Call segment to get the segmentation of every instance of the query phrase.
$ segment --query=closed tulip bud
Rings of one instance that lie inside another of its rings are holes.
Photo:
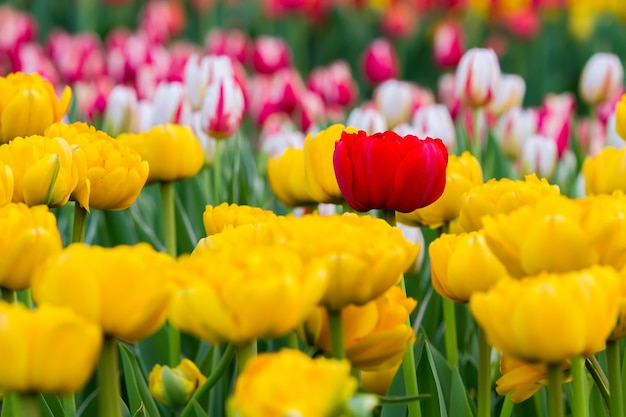
[[[493,114],[497,116],[501,115],[511,108],[521,106],[523,102],[526,89],[526,85],[524,80],[521,76],[514,74],[503,74],[500,79],[500,84],[494,95],[493,99],[488,105],[488,110]]]
[[[353,127],[359,130],[363,130],[369,134],[380,132],[387,130],[387,125],[383,115],[374,107],[365,106],[361,107],[355,107],[350,113],[346,121],[346,126]]]
[[[496,381],[496,390],[499,395],[506,395],[510,393],[509,400],[515,404],[525,401],[531,397],[544,386],[548,385],[548,371],[545,363],[530,363],[519,360],[507,355],[502,355],[500,359],[500,372],[502,376]],[[571,380],[571,376],[566,373],[563,378],[563,382],[567,382]],[[569,361],[566,361],[563,366],[564,370],[570,367]]]
[[[491,102],[495,96],[499,88],[500,80],[500,68],[497,55],[494,51],[490,49],[472,48],[465,53],[462,58],[457,69],[455,80],[456,84],[455,89],[455,94],[461,102],[468,106],[475,107],[485,106]]]
[[[467,303],[474,293],[486,291],[502,279],[507,277],[507,272],[505,267],[490,249],[482,232],[472,232],[468,234],[444,234],[431,243],[429,247],[429,254],[431,261],[431,275],[433,287],[442,296],[459,303]]]
[[[402,137],[390,131],[369,136],[362,130],[357,133],[343,132],[341,138],[336,145],[333,159],[336,178],[340,189],[345,199],[351,207],[358,211],[363,212],[373,209],[386,209],[407,213],[433,203],[441,196],[445,187],[448,154],[444,144],[440,139],[427,138],[423,140],[411,135]]]
[[[144,161],[149,163],[149,174],[147,180],[147,185],[157,181],[164,182],[184,180],[193,177],[201,170],[204,162],[204,154],[200,144],[189,127],[172,124],[157,126],[144,133],[133,135],[122,135],[117,139],[138,153]]]
[[[547,196],[560,194],[558,186],[549,184],[546,179],[540,179],[535,175],[527,175],[524,180],[512,180],[505,178],[499,180],[493,179],[484,184],[471,188],[463,198],[458,219],[460,228],[466,232],[477,231],[483,228],[482,217],[487,216],[493,216],[497,214],[507,214],[527,205],[532,205]]]
[[[435,64],[440,67],[445,68],[454,68],[460,61],[465,49],[463,39],[462,28],[457,24],[451,21],[441,23],[437,26],[433,35],[433,55]]]
[[[16,138],[9,143],[0,147],[0,161],[11,167],[14,179],[13,202],[23,202],[30,206],[44,204],[54,208],[64,205],[69,199],[79,180],[79,172],[74,160],[72,150],[67,142],[60,137],[50,138],[39,136],[32,136],[25,138]]]
[[[612,147],[607,147],[594,156],[586,158],[583,164],[582,171],[585,181],[585,187],[586,193],[590,195],[597,194],[609,194],[619,190],[626,192],[626,148],[617,149]]]
[[[153,99],[153,116],[152,125],[156,126],[170,123],[184,125],[188,125],[190,121],[191,111],[189,104],[186,97],[185,88],[183,84],[179,82],[161,82],[157,87]]]
[[[116,85],[111,90],[107,100],[107,104],[104,116],[104,130],[113,136],[117,136],[122,133],[133,133],[137,131],[137,121],[138,105],[136,93],[134,88],[121,85]]]
[[[23,137],[33,135],[41,135],[47,127],[53,123],[61,121],[69,106],[72,96],[70,87],[65,87],[60,99],[56,96],[53,85],[37,74],[12,73],[5,78],[0,77],[0,95],[3,99],[3,103],[0,109],[0,143],[6,143],[17,137]]]
[[[74,314],[68,309],[43,305],[34,310],[29,309],[21,304],[10,304],[0,301],[0,320],[3,324],[0,329],[0,385],[5,392],[31,393],[37,392],[60,395],[68,395],[80,390],[87,382],[96,367],[102,342],[101,330],[98,325]]]
[[[230,77],[234,77],[234,69],[230,58],[226,56],[211,55],[200,58],[197,54],[193,54],[188,60],[185,66],[184,73],[184,83],[186,95],[193,110],[196,111],[200,110],[205,92],[209,85],[223,78]]]
[[[615,325],[618,311],[619,283],[616,272],[612,268],[594,267],[564,274],[541,274],[532,279],[516,280],[502,280],[487,292],[474,294],[470,302],[470,309],[475,319],[485,332],[488,340],[495,348],[504,354],[519,359],[532,362],[558,363],[573,357],[591,355],[604,349],[606,340]],[[518,325],[521,321],[533,325]]]
[[[527,138],[536,132],[537,118],[537,114],[532,109],[525,110],[519,107],[513,107],[506,112],[499,118],[494,131],[496,137],[502,150],[506,156],[513,160],[517,159],[522,151],[523,145]]]
[[[269,160],[267,166],[267,174],[269,183],[272,190],[278,199],[287,206],[294,207],[315,204],[315,200],[309,191],[307,186],[305,174],[305,158],[303,149],[287,148],[282,154]]]
[[[475,186],[483,183],[483,176],[481,166],[477,159],[466,150],[461,156],[449,155],[446,171],[446,182],[443,194],[439,199],[426,207],[418,209],[409,213],[397,213],[396,217],[399,222],[411,225],[424,225],[434,228],[439,227],[454,220],[458,217],[463,199],[465,193]]]
[[[416,130],[416,135],[420,137],[426,137],[441,138],[449,152],[453,152],[456,143],[455,136],[455,126],[449,111],[444,104],[432,104],[418,108],[415,112],[412,118],[412,124]]]
[[[401,364],[401,363],[379,371],[360,371],[361,382],[361,386],[365,389],[381,396],[386,396],[395,376]]]
[[[324,294],[328,284],[328,274],[321,261],[304,263],[297,253],[286,248],[272,245],[263,247],[246,244],[246,257],[241,256],[242,246],[200,251],[180,261],[180,267],[187,278],[186,288],[179,291],[174,298],[170,311],[170,321],[179,328],[213,344],[231,343],[241,345],[261,337],[281,337],[301,324],[312,312]]]
[[[392,80],[387,80],[379,85],[374,92],[374,99],[377,108],[386,120],[387,125],[391,128],[403,122],[409,121],[413,110],[413,96],[408,83],[404,81]]]
[[[521,171],[523,175],[533,174],[550,179],[553,175],[555,171],[558,159],[557,154],[557,147],[555,141],[549,138],[539,135],[532,135],[526,139],[522,148],[522,152],[520,157],[521,163]]]
[[[172,273],[175,261],[167,255],[153,250],[148,244],[141,243],[134,246],[123,245],[111,248],[73,244],[66,248],[60,253],[47,259],[44,265],[36,270],[32,283],[33,299],[39,304],[51,304],[70,308],[79,315],[100,324],[105,334],[132,343],[146,338],[162,327],[165,322],[173,288]]]
[[[586,63],[583,69],[580,80],[580,94],[584,101],[591,105],[595,105],[609,100],[618,93],[623,87],[624,69],[619,57],[616,55],[608,53],[595,53]]]
[[[202,122],[202,127],[208,134],[216,139],[225,139],[231,136],[239,129],[244,111],[244,98],[242,90],[235,79],[230,78],[224,78],[210,85],[205,94],[201,110]]]
[[[283,68],[291,66],[291,53],[288,44],[280,38],[267,36],[260,36],[255,40],[252,52],[252,67],[257,73],[264,74],[271,74]]]
[[[155,365],[148,376],[149,388],[151,395],[161,403],[172,407],[186,404],[198,388],[206,381],[206,377],[200,372],[195,363],[187,359],[183,359],[174,369],[167,366]]]
[[[12,200],[14,185],[14,179],[13,174],[11,168],[7,165],[0,161],[0,207],[1,207],[11,202]]]
[[[327,68],[316,68],[311,71],[307,84],[308,88],[313,92],[318,94],[323,100],[326,105],[330,107],[344,107],[349,105],[357,99],[358,95],[358,89],[355,81],[352,75],[350,67],[347,62],[341,60],[332,62]]]
[[[389,79],[397,78],[398,74],[398,59],[393,46],[388,40],[381,38],[375,40],[368,45],[361,58],[361,68],[367,82],[372,85],[376,85]]]
[[[16,291],[24,290],[30,287],[33,271],[47,258],[60,252],[62,245],[54,214],[50,212],[46,206],[29,207],[21,203],[10,203],[0,208],[0,230],[4,231],[0,237],[0,250],[3,255],[0,259],[0,287]]]
[[[338,360],[319,357],[314,359],[297,350],[285,349],[275,353],[265,353],[250,359],[235,383],[233,393],[227,403],[227,417],[236,417],[287,416],[291,414],[301,416],[337,416],[347,414],[347,404],[350,398],[357,390],[357,380],[350,375],[350,363],[346,360]]]
[[[347,358],[355,369],[367,371],[380,371],[396,365],[400,364],[408,342],[414,339],[413,329],[407,325],[407,319],[418,303],[404,294],[400,287],[392,286],[381,296],[361,306],[348,305],[340,311],[343,325],[343,339]],[[321,307],[307,320],[304,326],[304,334],[311,336],[313,344],[326,352],[331,353],[331,337],[328,319],[328,314],[325,308]]]
[[[221,232],[225,229],[235,227],[246,224],[257,224],[266,222],[276,217],[272,211],[250,206],[223,203],[215,207],[207,204],[203,216],[203,221],[207,237]]]
[[[336,143],[341,137],[343,132],[356,134],[357,130],[353,128],[347,128],[340,124],[335,124],[313,136],[312,134],[307,135],[304,145],[305,171],[305,175],[306,185],[310,194],[319,203],[332,203],[334,204],[344,202],[343,197],[338,185],[333,166],[333,156],[335,149]]]

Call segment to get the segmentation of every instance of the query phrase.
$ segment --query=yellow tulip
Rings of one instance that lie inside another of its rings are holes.
[[[211,236],[215,234],[220,233],[226,228],[231,228],[246,224],[255,224],[262,223],[277,216],[272,211],[250,206],[222,203],[215,207],[211,205],[207,205],[203,216],[204,225],[207,236]]]
[[[34,270],[50,256],[54,255],[61,251],[62,245],[61,237],[57,228],[55,215],[49,211],[47,206],[41,206],[29,207],[21,203],[11,203],[0,208],[0,253],[0,287],[16,291],[27,289],[31,284],[31,280]]]
[[[155,365],[150,373],[148,377],[149,383],[149,390],[153,397],[163,404],[171,406],[181,405],[187,403],[198,388],[206,381],[206,377],[200,372],[195,363],[187,359],[183,359],[178,366],[173,369],[167,366]]]
[[[10,167],[4,163],[5,162],[0,161],[0,207],[6,205],[12,201],[13,192],[14,188],[14,180],[13,173]]]
[[[626,148],[617,149],[612,147],[606,147],[594,156],[586,158],[583,164],[582,171],[585,181],[585,188],[588,195],[601,194],[609,194],[619,190],[626,192]]]
[[[618,315],[619,281],[616,273],[612,268],[595,266],[584,270],[562,274],[552,274],[544,273],[531,278],[520,280],[509,279],[500,281],[486,293],[475,293],[470,300],[470,309],[477,322],[483,328],[490,343],[505,355],[530,362],[558,363],[575,356],[587,356],[604,349],[606,340],[615,326]]]
[[[320,358],[313,359],[299,351],[285,349],[279,352],[261,354],[249,360],[235,384],[233,393],[227,403],[227,417],[276,417],[291,416],[323,417],[348,415],[347,402],[357,389],[357,382],[350,374],[349,361]]]
[[[367,390],[376,394],[383,396],[387,395],[390,386],[401,364],[401,362],[396,365],[390,367],[379,371],[361,371],[360,374],[362,387]]]
[[[412,265],[419,251],[419,246],[407,241],[400,229],[390,226],[383,220],[369,216],[360,216],[352,214],[327,216],[309,215],[297,218],[292,216],[280,217],[265,224],[274,239],[298,252],[305,262],[320,259],[325,263],[325,268],[329,274],[329,285],[321,303],[331,311],[338,311],[349,304],[362,305],[382,295],[392,286],[398,283],[402,274]]]
[[[310,133],[306,137],[304,145],[304,155],[305,177],[306,186],[309,193],[318,203],[342,203],[344,200],[336,179],[333,162],[333,158],[335,147],[335,143],[341,138],[342,132],[353,133],[357,133],[358,129],[351,127],[346,128],[343,124],[335,124],[321,131],[314,136]]]
[[[266,226],[266,223],[259,223],[257,224],[244,224],[231,228],[225,228],[222,232],[214,234],[200,240],[194,249],[193,254],[199,253],[216,248],[231,247],[244,247],[270,245],[274,244],[276,241],[270,228]]]
[[[468,232],[480,230],[483,226],[482,220],[483,216],[490,216],[509,213],[521,207],[533,204],[549,195],[556,195],[560,193],[558,186],[549,184],[546,179],[538,179],[535,174],[526,176],[524,180],[512,180],[505,178],[498,180],[493,179],[484,184],[473,187],[464,196],[458,218],[459,225],[463,231]]]
[[[608,338],[608,340],[618,340],[622,338],[626,337],[626,268],[622,268],[618,275],[619,279],[619,287],[618,298],[619,296],[618,305],[618,317],[617,322],[611,333]]]
[[[167,124],[154,127],[146,132],[138,134],[122,134],[117,139],[139,153],[143,160],[147,161],[149,165],[149,172],[147,183],[176,181],[183,180],[193,177],[201,170],[204,163],[204,153],[200,144],[193,132],[189,127],[172,124]]]
[[[170,278],[174,260],[162,253],[156,252],[148,244],[142,243],[134,246],[121,246],[110,248],[72,244],[58,255],[50,258],[34,274],[32,287],[34,300],[38,303],[48,303],[60,306],[67,306],[80,315],[101,325],[105,334],[130,342],[134,342],[146,338],[159,329],[164,324],[174,284]]]
[[[415,300],[406,296],[400,287],[394,285],[380,297],[361,306],[348,305],[341,310],[344,344],[346,351],[346,356],[354,368],[366,371],[382,371],[400,364],[408,342],[414,339],[413,329],[407,325],[407,319],[418,303]],[[332,353],[330,330],[326,308],[320,307],[307,321],[304,326],[304,334],[307,341],[328,353]]]
[[[584,211],[580,204],[563,196],[550,196],[533,206],[527,206],[509,214],[483,218],[485,236],[491,250],[502,262],[513,277],[519,278],[544,272],[567,272],[585,268],[597,264],[599,260],[599,253],[591,238],[593,232],[585,227]]]
[[[0,383],[0,390],[12,392],[30,393],[37,392],[65,395],[77,391],[83,387],[93,372],[97,363],[102,342],[102,333],[99,326],[72,313],[69,309],[59,308],[48,305],[41,305],[34,311],[20,304],[12,304],[0,302]]]
[[[283,247],[241,247],[226,248],[203,251],[181,260],[180,267],[188,277],[187,287],[177,292],[170,310],[170,320],[177,327],[213,344],[231,343],[244,344],[260,337],[279,337],[286,334],[304,321],[318,304],[327,287],[327,275],[323,265],[316,263],[304,265],[296,254]]]
[[[316,201],[309,191],[306,184],[304,150],[292,148],[287,148],[280,156],[269,159],[267,166],[267,173],[269,184],[277,198],[286,206],[293,207],[316,204]]]
[[[514,358],[507,355],[502,355],[500,359],[500,371],[502,375],[496,382],[496,390],[499,395],[504,395],[511,393],[509,398],[512,403],[519,403],[524,401],[531,397],[543,386],[547,386],[547,367],[545,363],[528,363]],[[571,375],[566,374],[562,381],[566,382],[571,380]],[[569,362],[565,362],[563,369],[569,369],[570,365]]]
[[[39,136],[31,136],[25,138],[17,137],[9,143],[0,146],[0,160],[12,168],[14,180],[13,202],[23,202],[30,206],[45,204],[51,207],[58,207],[64,205],[69,199],[79,180],[79,174],[78,167],[74,164],[72,150],[69,144],[63,139],[58,137],[50,138]]]
[[[80,179],[72,195],[87,211],[91,208],[103,210],[122,210],[132,206],[142,189],[148,177],[148,163],[142,160],[139,154],[119,141],[113,139],[104,132],[97,130],[93,127],[81,122],[77,122],[69,125],[60,123],[52,124],[44,133],[48,136],[56,136],[63,137],[74,149],[74,158],[79,166]]]
[[[482,169],[478,160],[466,150],[461,156],[449,155],[447,169],[447,176],[445,188],[441,197],[431,205],[416,210],[410,213],[403,213],[397,212],[396,217],[399,222],[409,225],[426,225],[432,228],[437,228],[457,218],[460,210],[463,196],[471,187],[483,184],[483,178]]]
[[[619,136],[624,140],[626,140],[626,94],[624,94],[616,105],[615,110],[615,124],[616,130]]]
[[[468,302],[473,293],[487,290],[501,279],[507,277],[506,268],[493,253],[488,246],[483,232],[479,231],[466,234],[444,234],[432,242],[429,247],[431,278],[434,289],[441,295],[456,302],[463,303]]]
[[[22,137],[34,135],[42,135],[47,127],[53,123],[60,121],[68,109],[72,96],[70,87],[65,88],[59,101],[51,83],[45,80],[38,74],[13,73],[4,78],[0,78],[0,143],[6,143],[17,137]]]

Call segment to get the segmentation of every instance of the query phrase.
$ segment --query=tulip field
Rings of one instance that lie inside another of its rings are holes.
[[[626,1],[615,0],[0,0],[0,417],[626,417],[626,97],[624,63],[626,56]]]

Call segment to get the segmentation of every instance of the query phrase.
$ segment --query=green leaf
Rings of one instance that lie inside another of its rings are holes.
[[[410,402],[423,400],[431,397],[431,394],[418,394],[420,395],[408,396],[378,396],[381,405],[398,404],[406,404]]]
[[[120,350],[122,355],[123,367],[124,373],[126,380],[130,403],[133,410],[138,410],[142,405],[142,401],[146,412],[149,417],[161,417],[158,409],[145,381],[136,359],[132,352],[124,344],[119,344]]]
[[[55,395],[47,394],[40,394],[40,402],[41,404],[45,403],[45,406],[49,408],[54,416],[65,416],[64,411],[63,405],[59,398]]]
[[[47,417],[55,417],[55,415],[51,409],[43,395],[39,394],[39,401],[40,409],[42,413],[42,416]],[[56,416],[62,417],[64,415],[62,410],[61,409],[60,413],[56,414]]]
[[[192,401],[193,407],[197,417],[209,417],[209,415],[204,411],[202,407],[197,401],[193,400]]]

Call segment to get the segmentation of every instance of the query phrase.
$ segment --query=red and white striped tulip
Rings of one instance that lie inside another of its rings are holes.
[[[462,57],[456,72],[455,81],[455,94],[460,101],[464,104],[471,107],[481,107],[487,105],[495,96],[500,84],[501,73],[497,55],[492,49],[472,48],[465,53]]]
[[[387,126],[386,121],[382,114],[377,109],[374,104],[367,104],[360,107],[355,107],[350,113],[346,121],[346,126],[353,127],[366,132],[371,135],[377,133],[387,131]]]
[[[453,152],[455,148],[456,140],[454,123],[450,114],[446,106],[442,104],[432,104],[419,108],[414,114],[412,120],[412,124],[416,131],[418,137],[429,137],[442,139],[449,152]]]
[[[135,90],[131,87],[120,85],[116,85],[111,90],[108,96],[103,125],[106,132],[111,136],[115,137],[122,133],[133,133],[137,132],[138,101]]]
[[[551,178],[555,171],[558,159],[557,154],[557,146],[555,140],[539,135],[531,135],[524,143],[521,156],[521,174],[526,175],[535,173],[540,177]]]
[[[280,38],[267,36],[259,36],[254,42],[252,53],[252,67],[257,73],[266,74],[271,74],[283,68],[291,66],[291,52],[287,43]]]
[[[184,85],[179,82],[161,82],[157,87],[153,100],[153,126],[161,125],[171,123],[183,125],[190,125],[191,109],[186,97]]]
[[[226,139],[231,136],[239,129],[245,108],[244,96],[241,88],[234,77],[226,77],[210,85],[205,94],[203,104],[201,108],[201,123],[202,129],[215,139]]]
[[[445,21],[436,26],[433,36],[433,58],[436,65],[442,68],[454,68],[459,62],[465,50],[463,38],[463,32],[460,25],[452,21]]]
[[[234,77],[234,69],[230,58],[226,56],[209,55],[201,58],[198,54],[193,54],[188,60],[185,66],[184,73],[184,84],[188,100],[193,110],[198,111],[202,105],[202,101],[207,88],[210,84],[226,77]]]
[[[583,100],[590,105],[596,105],[611,99],[623,89],[624,68],[618,56],[610,53],[596,53],[585,63],[580,80],[580,93]]]
[[[488,105],[488,109],[493,115],[498,116],[504,113],[511,108],[521,106],[523,102],[526,89],[526,85],[524,80],[521,76],[514,74],[503,74],[500,79],[500,86],[493,99]]]

